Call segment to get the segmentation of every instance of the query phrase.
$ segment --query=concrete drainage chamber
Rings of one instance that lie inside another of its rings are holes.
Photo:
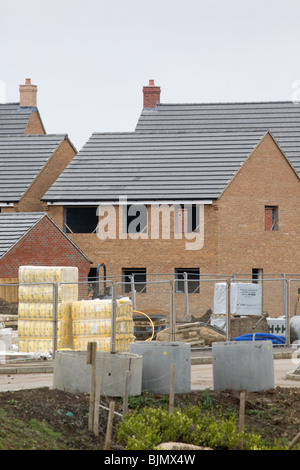
[[[171,366],[174,366],[174,393],[188,393],[191,389],[191,353],[189,344],[176,342],[146,341],[130,343],[130,352],[124,352],[113,353],[101,351],[97,351],[96,366],[97,375],[101,381],[101,394],[112,397],[119,397],[124,396],[126,371],[130,371],[129,386],[129,395],[134,396],[140,395],[144,391],[150,391],[155,393],[168,394],[170,390]],[[91,384],[91,367],[87,362],[87,351],[62,350],[55,353],[53,388],[74,393],[89,393]]]
[[[272,341],[232,341],[234,342],[212,343],[213,369],[213,376],[214,390],[218,391],[228,389],[244,391],[260,391],[274,389],[274,369],[273,346]]]
[[[171,365],[174,364],[174,393],[186,393],[190,392],[191,386],[191,353],[190,344],[177,342],[152,341],[138,342],[130,343],[130,352],[143,356],[142,389],[148,391],[161,394],[168,394],[170,391],[170,377]]]
[[[123,353],[113,353],[102,351],[97,351],[96,366],[96,372],[101,381],[101,394],[112,397],[119,397],[124,396],[125,378],[126,371],[130,371],[129,390],[129,395],[136,396],[141,394],[142,376],[142,357],[138,355],[127,352]],[[73,393],[89,393],[91,385],[91,367],[87,362],[87,351],[78,351],[64,350],[55,352],[53,388]]]

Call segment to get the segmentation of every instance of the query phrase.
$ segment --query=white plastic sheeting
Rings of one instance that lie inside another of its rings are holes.
[[[232,314],[247,315],[262,315],[262,285],[258,284],[241,282],[242,283],[231,283],[230,290],[230,311]],[[226,314],[226,292],[227,288],[226,283],[216,283],[214,287],[214,297],[213,312],[215,315]]]

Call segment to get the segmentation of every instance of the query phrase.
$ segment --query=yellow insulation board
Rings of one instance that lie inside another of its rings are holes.
[[[108,337],[99,337],[92,336],[88,337],[73,337],[73,346],[74,350],[87,350],[88,342],[97,342],[97,350],[106,351],[111,351],[111,339]],[[134,337],[127,335],[128,336],[120,335],[116,335],[115,344],[115,350],[118,352],[128,352],[130,343],[134,341]]]
[[[45,321],[23,320],[18,320],[18,339],[31,338],[53,338],[53,322],[44,320]],[[70,331],[69,326],[65,321],[57,321],[57,332],[58,338],[66,338],[70,335]]]
[[[37,302],[41,303],[48,302],[46,303],[53,302],[54,298],[54,286],[50,284],[38,284],[34,285],[19,285],[19,302]],[[72,302],[78,300],[78,284],[62,284],[58,285],[58,302]]]
[[[53,345],[53,285],[46,283],[63,283],[58,285],[57,324],[57,344],[59,349],[75,349],[86,350],[88,342],[96,341],[98,350],[109,351],[111,347],[112,317],[112,299],[106,299],[85,300],[78,301],[78,268],[68,267],[21,266],[19,270],[19,282],[28,285],[19,285],[19,316],[18,327],[19,351],[32,352],[52,351]],[[132,315],[132,301],[127,297],[116,300],[115,325],[115,350],[121,352],[128,352],[130,342],[134,341],[134,325]]]
[[[18,325],[18,345],[19,351],[28,352],[48,352],[53,350],[54,322],[53,324],[54,292],[53,283],[59,283],[58,288],[57,311],[57,321],[56,325],[57,335],[57,342],[58,348],[73,348],[71,302],[78,301],[78,268],[75,267],[23,266],[19,268],[19,299],[18,312],[19,316]]]
[[[89,320],[78,321],[72,322],[72,330],[74,336],[90,335],[103,336],[111,336],[112,327],[112,323],[111,319],[93,319]],[[117,319],[115,329],[116,327],[116,334],[129,334],[133,335],[133,321],[129,318],[124,317]]]
[[[53,304],[31,303],[19,303],[18,336],[18,343],[19,351],[28,352],[39,352],[52,351],[53,347],[54,324],[53,319]],[[71,303],[65,303],[63,304],[58,304],[57,327],[57,343],[59,348],[71,348],[73,345],[71,308]],[[44,347],[48,349],[40,349]]]
[[[106,351],[110,351],[111,345],[112,319],[112,299],[96,299],[94,300],[76,302],[72,303],[72,325],[74,349],[86,350],[88,342],[93,341],[97,342],[97,349]],[[116,305],[115,326],[116,332],[115,341],[116,351],[128,351],[130,342],[134,341],[134,325],[132,315],[132,301],[127,297],[117,300]]]
[[[28,353],[35,352],[33,353],[48,352],[53,352],[53,338],[21,338],[18,343],[19,345],[19,351]],[[63,340],[59,339],[57,340],[58,349],[69,349],[70,347],[68,343]]]
[[[21,266],[19,269],[19,283],[49,282],[53,282],[57,283],[62,282],[78,282],[78,268],[74,267],[54,266]]]
[[[24,319],[29,320],[53,320],[53,303],[45,302],[46,303],[36,302],[19,302],[18,311],[19,321]],[[64,302],[66,303],[58,303],[57,308],[57,320],[67,319],[70,323],[72,320],[71,303]]]

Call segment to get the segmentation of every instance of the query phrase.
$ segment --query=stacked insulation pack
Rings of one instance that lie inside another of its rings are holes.
[[[19,351],[26,352],[53,352],[53,345],[54,325],[53,321],[54,299],[54,292],[53,283],[63,283],[58,285],[57,314],[57,349],[72,348],[72,319],[71,308],[72,302],[78,302],[78,269],[74,267],[23,266],[19,268],[19,296],[18,347]]]
[[[97,342],[97,350],[110,351],[111,347],[112,317],[112,299],[96,299],[86,301],[72,302],[72,321],[73,341],[74,349],[81,350],[86,350],[88,342],[94,341]],[[116,304],[115,323],[115,350],[118,352],[125,352],[129,351],[129,344],[134,341],[134,326],[132,312],[132,303],[128,296],[117,300]]]

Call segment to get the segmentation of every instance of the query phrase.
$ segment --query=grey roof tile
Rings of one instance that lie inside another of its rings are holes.
[[[295,169],[300,175],[300,106],[290,102],[254,103],[160,104],[154,109],[143,109],[134,133],[94,134],[46,194],[44,199],[55,203],[59,201],[67,202],[102,201],[116,200],[121,196],[126,196],[132,200],[183,199],[213,199],[218,197],[244,161],[268,130],[275,139]]]
[[[18,201],[36,177],[65,137],[66,136],[65,135],[28,135],[8,136],[0,135],[0,202],[5,203]]]
[[[57,228],[62,234],[81,254],[87,261],[91,262],[90,260],[81,250],[55,223],[45,212],[26,212],[20,213],[0,213],[0,259],[20,241],[39,221],[45,217],[49,219]]]
[[[36,112],[36,108],[24,107],[20,107],[19,103],[6,103],[4,104],[0,104],[0,135],[14,135],[23,134],[25,130],[30,116],[34,109]]]
[[[131,200],[160,200],[217,198],[224,187],[264,135],[261,131],[254,133],[237,133],[231,134],[217,133],[201,135],[185,133],[154,134],[130,133],[93,134],[86,144],[47,192],[43,199],[51,202],[100,201],[118,200],[119,196],[126,196]]]
[[[41,218],[45,216],[45,213],[39,213],[0,213],[0,258],[2,258],[32,227],[38,223]]]

